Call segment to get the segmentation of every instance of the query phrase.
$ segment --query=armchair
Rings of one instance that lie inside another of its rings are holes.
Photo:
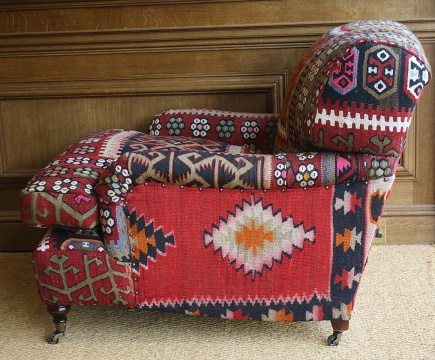
[[[56,344],[65,333],[66,317],[71,305],[93,304],[122,306],[242,320],[287,321],[331,321],[334,333],[328,337],[328,345],[337,345],[348,326],[360,281],[385,203],[390,194],[414,108],[432,74],[420,43],[408,28],[393,21],[361,21],[333,29],[318,40],[303,58],[290,83],[281,114],[257,114],[201,109],[168,110],[154,117],[146,134],[135,131],[109,130],[91,134],[69,147],[30,181],[22,192],[22,219],[27,225],[50,228],[33,253],[33,263],[40,295],[53,317],[57,329],[48,340]]]

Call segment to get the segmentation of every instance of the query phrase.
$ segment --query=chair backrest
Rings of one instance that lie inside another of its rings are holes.
[[[355,152],[378,155],[399,157],[402,153],[413,110],[422,92],[423,87],[431,80],[431,70],[421,45],[417,38],[408,27],[396,22],[375,20],[377,21],[360,21],[338,27],[328,32],[313,45],[302,60],[293,77],[289,87],[279,121],[275,146],[275,152],[310,151],[322,150],[348,152]]]

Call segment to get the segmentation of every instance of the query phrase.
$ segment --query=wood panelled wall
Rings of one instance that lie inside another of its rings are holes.
[[[32,250],[45,230],[29,228],[21,224],[19,213],[19,191],[35,172],[47,164],[68,145],[91,132],[108,128],[120,128],[145,130],[153,115],[170,108],[201,107],[254,112],[278,112],[290,77],[306,49],[327,30],[344,23],[362,19],[391,19],[401,21],[413,29],[424,45],[430,62],[435,68],[435,2],[431,0],[399,0],[384,2],[377,0],[354,1],[324,0],[202,1],[166,0],[103,0],[85,1],[39,0],[0,1],[0,250]],[[388,243],[432,243],[435,239],[435,80],[426,90],[418,106],[397,181],[384,215]]]

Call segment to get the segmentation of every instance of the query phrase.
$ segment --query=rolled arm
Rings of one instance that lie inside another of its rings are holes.
[[[169,110],[155,116],[148,129],[148,133],[156,136],[160,135],[181,136],[218,141],[239,146],[247,146],[254,150],[260,150],[261,152],[272,153],[275,141],[275,136],[279,114],[235,112],[206,109],[178,109],[176,110]]]
[[[142,133],[134,131],[128,131],[120,129],[113,129],[92,133],[66,148],[59,156],[30,180],[21,192],[21,217],[23,222],[30,226],[43,227],[61,227],[66,228],[73,227],[87,229],[95,228],[99,222],[97,198],[94,194],[94,187],[98,182],[101,174],[106,167],[128,148],[127,143]]]
[[[259,190],[296,189],[333,185],[348,182],[364,181],[393,176],[396,170],[398,159],[391,157],[374,156],[365,154],[351,154],[327,152],[318,152],[268,155],[260,154],[233,154],[220,152],[214,153],[199,150],[195,151],[180,151],[163,150],[159,151],[142,151],[126,153],[105,170],[97,189],[100,199],[108,203],[115,203],[122,202],[130,187],[140,185],[149,182],[180,186],[212,188]]]

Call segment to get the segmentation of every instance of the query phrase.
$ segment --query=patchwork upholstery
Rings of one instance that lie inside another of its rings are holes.
[[[153,183],[135,186],[122,202],[102,207],[104,212],[116,214],[117,224],[110,235],[105,232],[104,239],[106,248],[113,257],[132,266],[141,297],[137,306],[168,308],[180,306],[185,302],[213,308],[225,302],[268,303],[282,301],[289,315],[292,303],[305,301],[310,308],[321,303],[330,310],[322,315],[323,319],[334,319],[332,309],[345,307],[350,310],[359,280],[387,197],[395,178],[391,178],[311,188],[306,190],[258,190],[242,191],[169,186]],[[336,284],[347,292],[347,297],[338,291],[334,296],[331,289]],[[180,210],[181,214],[168,216],[168,208]],[[297,316],[300,321],[305,315],[305,311]],[[307,208],[318,210],[307,213]],[[184,204],[195,204],[189,208]],[[128,245],[121,248],[120,243]]]
[[[352,183],[356,183],[379,179],[383,180],[392,178],[397,164],[397,159],[389,157],[376,157],[367,155],[327,153],[303,153],[288,155],[236,155],[220,153],[184,152],[153,152],[149,153],[145,152],[131,152],[122,156],[103,172],[101,182],[96,188],[100,202],[100,215],[106,246],[111,255],[119,260],[131,261],[131,251],[126,208],[125,204],[132,202],[131,197],[140,198],[135,191],[143,185],[148,186],[154,183],[177,185],[182,189],[186,187],[197,188],[200,192],[207,188],[216,189],[207,194],[213,194],[215,201],[221,205],[223,189],[236,190],[253,195],[269,190],[279,198],[289,198],[288,194],[292,194],[291,206],[285,211],[291,211],[295,204],[300,201],[299,206],[304,207],[302,200],[294,200],[301,195],[304,200],[310,190],[327,186],[342,184],[348,186]],[[163,196],[159,201],[161,207],[177,209],[176,200],[171,197],[165,201]],[[388,194],[386,190],[380,196],[383,203]],[[355,201],[354,196],[347,195],[346,201]],[[195,202],[189,202],[196,208],[200,205]],[[332,220],[328,220],[325,226],[329,227]],[[140,201],[147,203],[148,196]],[[333,211],[331,203],[328,213]],[[233,205],[241,207],[241,202]],[[275,210],[281,212],[285,210],[280,208]],[[143,210],[147,210],[149,203]],[[313,199],[318,199],[316,195]]]
[[[33,179],[22,192],[23,221],[30,225],[51,227],[34,252],[34,267],[42,301],[51,307],[75,304],[106,304],[244,320],[287,321],[349,321],[359,285],[386,201],[390,195],[414,108],[424,87],[431,79],[430,68],[420,44],[411,31],[402,25],[391,21],[364,21],[342,26],[330,31],[312,46],[296,71],[289,87],[281,114],[257,114],[201,109],[169,110],[155,116],[146,135],[137,131],[114,130],[92,134],[71,146]]]
[[[348,181],[363,181],[392,175],[395,171],[398,162],[398,158],[355,154],[325,152],[319,153],[314,152],[306,153],[267,155],[261,154],[240,154],[202,151],[183,151],[165,150],[163,151],[138,151],[126,153],[120,157],[101,174],[102,182],[106,188],[105,192],[99,189],[100,196],[110,197],[114,196],[119,197],[119,188],[125,189],[124,194],[131,184],[138,185],[149,181],[175,185],[183,185],[191,187],[238,189],[300,189],[310,187],[338,184]]]

